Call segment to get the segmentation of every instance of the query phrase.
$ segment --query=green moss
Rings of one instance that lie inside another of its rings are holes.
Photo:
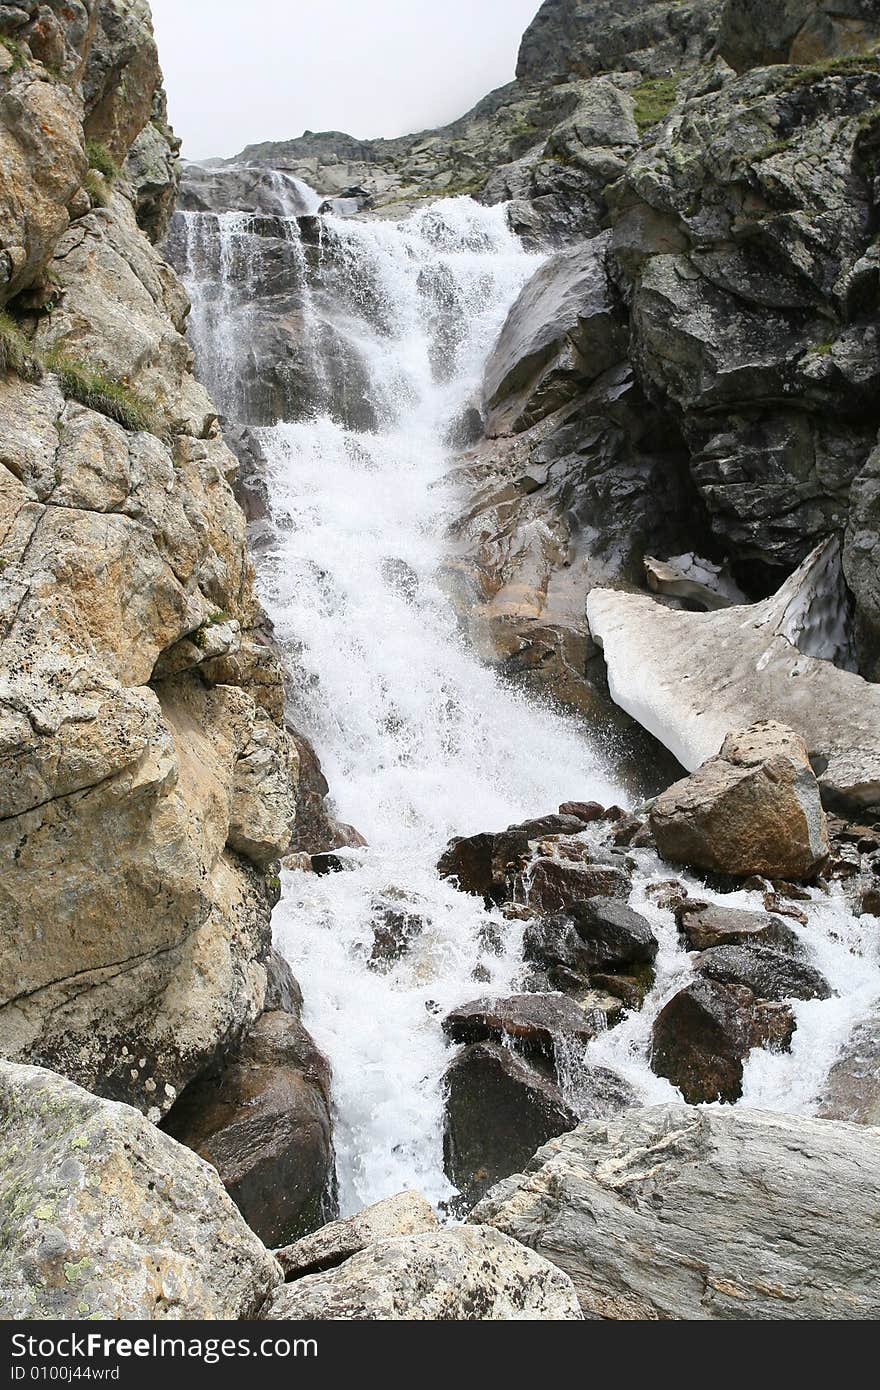
[[[831,355],[834,344],[833,340],[828,340],[810,347],[807,351],[813,355],[826,356]]]
[[[100,173],[111,183],[119,175],[119,167],[105,144],[90,139],[86,144],[86,152],[89,163],[89,168]]]
[[[17,71],[25,67],[28,61],[29,55],[22,44],[18,43],[14,40],[4,37],[0,37],[0,44],[11,56],[13,60],[12,67],[7,71],[10,73]]]
[[[29,382],[37,382],[42,378],[43,372],[42,366],[30,343],[14,320],[6,313],[0,313],[0,376],[12,373]]]
[[[64,396],[116,421],[128,430],[156,432],[153,413],[148,403],[135,391],[125,383],[104,372],[96,371],[66,355],[60,349],[52,349],[46,360],[46,366],[58,376]]]
[[[677,97],[679,81],[677,74],[667,77],[660,77],[647,79],[631,90],[631,95],[635,104],[635,119],[639,130],[643,131],[657,124],[665,118],[673,107]]]

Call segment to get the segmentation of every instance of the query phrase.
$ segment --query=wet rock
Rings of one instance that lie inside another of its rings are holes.
[[[605,1319],[759,1320],[875,1318],[880,1306],[874,1271],[880,1259],[880,1235],[873,1217],[874,1194],[880,1181],[880,1148],[875,1131],[810,1118],[732,1109],[664,1105],[625,1111],[614,1118],[583,1122],[574,1132],[550,1143],[522,1173],[502,1183],[480,1203],[469,1220],[492,1224],[526,1243],[572,1275],[586,1316]]]
[[[702,953],[695,962],[694,968],[701,975],[709,979],[750,989],[760,998],[772,1000],[799,999],[828,999],[832,993],[830,985],[816,969],[804,962],[763,946],[724,945],[715,947]]]
[[[647,920],[627,906],[609,899],[597,898],[575,903],[565,912],[527,924],[525,936],[525,949],[529,957],[569,968],[583,975],[588,975],[594,970],[614,971],[632,965],[650,964],[657,954],[658,944]]]
[[[264,1005],[266,1012],[279,1011],[287,1013],[296,1019],[300,1020],[303,1003],[302,991],[288,963],[274,948],[270,953],[266,965],[266,989]]]
[[[430,1203],[417,1192],[406,1191],[369,1206],[353,1216],[326,1225],[295,1243],[274,1252],[288,1282],[333,1268],[375,1243],[396,1236],[412,1236],[436,1230],[440,1223]]]
[[[488,901],[502,902],[509,896],[506,890],[511,868],[516,872],[529,856],[529,845],[547,836],[572,835],[583,831],[583,822],[575,816],[551,815],[519,824],[499,833],[484,833],[452,840],[438,863],[438,871],[442,877],[457,879],[460,890],[484,897]]]
[[[718,756],[662,794],[651,808],[650,820],[658,851],[665,859],[699,869],[741,876],[764,874],[770,877],[808,879],[814,875],[829,854],[827,827],[817,784],[801,737],[775,722],[764,722],[727,737]]]
[[[638,1010],[642,1008],[646,996],[653,987],[654,981],[653,967],[643,966],[638,971],[632,972],[609,974],[594,971],[590,977],[591,983],[595,988],[606,991],[621,1002],[628,1010]]]
[[[378,903],[373,929],[373,945],[370,957],[370,967],[377,970],[387,970],[408,953],[414,940],[423,932],[425,924],[421,916],[403,906]]]
[[[624,330],[615,315],[606,262],[608,233],[553,256],[530,280],[511,310],[485,370],[486,429],[488,434],[516,433],[531,426],[585,390],[601,373],[621,359],[625,344]]]
[[[822,1089],[817,1114],[824,1118],[880,1127],[880,1013],[876,1012],[856,1027],[830,1071]]]
[[[0,1061],[0,1201],[6,1217],[0,1260],[0,1316],[6,1319],[76,1320],[86,1317],[108,1320],[245,1319],[253,1317],[282,1274],[277,1264],[239,1215],[211,1166],[164,1135],[133,1108],[103,1101],[50,1071]]]
[[[575,902],[595,897],[613,898],[626,903],[632,890],[631,880],[626,870],[610,865],[586,862],[572,863],[562,858],[543,856],[531,860],[523,876],[523,885],[527,905],[543,913],[551,913],[570,908]]]
[[[553,1082],[507,1048],[493,1043],[479,1043],[469,1046],[454,1059],[445,1075],[446,1099],[444,1142],[444,1163],[447,1174],[470,1206],[498,1179],[516,1170],[549,1138],[575,1126],[577,1117]]]
[[[460,1006],[447,1015],[443,1022],[443,1030],[455,1043],[501,1042],[512,1039],[524,1053],[554,1057],[558,1045],[572,1043],[584,1046],[603,1028],[603,1018],[599,1011],[586,1010],[562,993],[527,993],[499,999],[482,999]]]
[[[663,1007],[655,1022],[652,1035],[651,1067],[657,1074],[665,1077],[681,1090],[685,1100],[690,1103],[737,1100],[742,1094],[743,1063],[753,1047],[769,1045],[776,1051],[789,1047],[795,1026],[793,1016],[784,1006],[757,1004],[751,991],[736,985],[730,986],[702,978],[681,991]]]
[[[481,1320],[579,1320],[581,1315],[571,1281],[560,1270],[497,1231],[471,1227],[377,1241],[329,1272],[310,1275],[279,1288],[262,1313],[264,1319],[289,1321],[338,1320],[427,1320],[450,1321]]]
[[[188,1088],[164,1122],[166,1130],[215,1166],[226,1188],[252,1229],[270,1246],[309,1232],[334,1213],[334,1158],[329,1104],[330,1066],[300,1023],[288,1013],[274,1011],[260,1017],[238,1053],[217,1075],[197,1081]]]
[[[703,951],[713,947],[728,945],[764,945],[789,954],[798,954],[801,948],[798,936],[778,918],[766,913],[748,912],[687,899],[674,913],[689,949]]]
[[[559,814],[565,816],[572,816],[586,823],[591,823],[604,818],[605,811],[599,802],[566,802],[559,806]]]

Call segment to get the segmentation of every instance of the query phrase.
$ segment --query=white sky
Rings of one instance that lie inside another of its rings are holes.
[[[232,155],[251,142],[292,138],[308,130],[336,129],[364,138],[405,134],[455,119],[491,90],[513,79],[520,37],[540,6],[540,0],[250,0],[151,0],[173,126],[184,141],[184,155],[192,159]]]

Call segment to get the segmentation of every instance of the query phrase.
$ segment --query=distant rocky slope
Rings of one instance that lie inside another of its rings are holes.
[[[298,1020],[299,991],[271,954],[270,915],[279,890],[277,861],[290,845],[303,799],[321,803],[320,773],[284,722],[284,675],[255,595],[243,514],[231,490],[238,463],[220,434],[215,407],[192,374],[192,353],[183,335],[189,306],[182,286],[153,243],[164,233],[177,191],[177,142],[169,129],[149,8],[143,0],[60,0],[0,7],[0,276],[0,635],[0,1054],[54,1068],[100,1095],[126,1101],[158,1122],[193,1080],[216,1075],[244,1044],[252,1070],[245,1105],[284,1076],[312,1118],[310,1175],[276,1222],[282,1234],[295,1234],[302,1212],[314,1223],[334,1174],[326,1067]]]

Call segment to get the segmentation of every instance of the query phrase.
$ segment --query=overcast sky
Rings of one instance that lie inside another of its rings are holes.
[[[298,136],[305,130],[337,129],[364,138],[399,135],[455,120],[487,92],[513,79],[519,39],[539,7],[539,0],[251,0],[151,0],[173,125],[184,141],[184,156],[194,159],[237,154],[247,143]]]

